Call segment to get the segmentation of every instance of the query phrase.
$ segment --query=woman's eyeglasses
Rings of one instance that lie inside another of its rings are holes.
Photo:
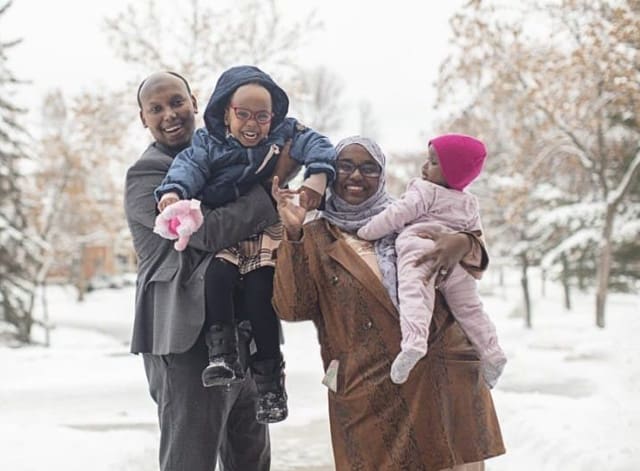
[[[254,112],[248,109],[240,107],[230,106],[230,107],[234,112],[236,118],[242,121],[248,121],[254,119],[260,124],[268,124],[272,119],[275,114],[267,110],[262,110]]]
[[[357,169],[362,176],[370,178],[376,178],[380,176],[382,172],[380,166],[373,162],[366,162],[359,165],[356,165],[352,162],[348,160],[336,160],[335,166],[337,173],[344,176],[350,176]]]

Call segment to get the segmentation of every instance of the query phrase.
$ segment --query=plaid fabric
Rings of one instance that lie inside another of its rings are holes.
[[[283,237],[283,227],[280,221],[260,233],[254,235],[234,246],[224,249],[216,254],[216,257],[223,259],[237,266],[239,270],[240,274],[245,274],[261,267],[270,266],[275,268],[275,261],[274,254]]]

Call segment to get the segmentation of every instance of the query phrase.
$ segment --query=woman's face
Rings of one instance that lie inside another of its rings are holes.
[[[351,144],[347,146],[338,154],[336,164],[336,172],[337,176],[333,186],[333,191],[341,198],[349,204],[357,205],[364,202],[376,193],[378,186],[382,170],[380,166],[364,147],[358,144]]]

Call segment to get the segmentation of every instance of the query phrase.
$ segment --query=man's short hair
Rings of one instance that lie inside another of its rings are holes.
[[[175,72],[171,71],[166,71],[166,73],[174,76],[178,78],[184,83],[188,93],[191,95],[191,88],[187,80],[181,75]],[[139,106],[140,109],[142,109],[140,94],[142,88],[146,82],[148,78],[148,77],[144,79],[143,79],[141,83],[139,85],[137,91],[137,102]]]

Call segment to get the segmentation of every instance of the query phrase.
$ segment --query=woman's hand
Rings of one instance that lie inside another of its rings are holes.
[[[472,245],[469,234],[461,233],[447,233],[431,231],[427,231],[420,234],[420,237],[431,239],[434,241],[434,248],[429,252],[421,256],[415,263],[416,266],[431,260],[431,267],[427,273],[426,280],[428,281],[436,274],[435,285],[438,286],[447,278],[449,274],[471,249]]]
[[[288,239],[296,241],[300,240],[302,236],[302,227],[307,211],[305,208],[307,198],[306,193],[288,189],[283,189],[279,187],[279,177],[274,175],[271,192],[273,197],[277,204],[277,209],[287,234]],[[296,195],[299,195],[299,205],[293,201]]]

